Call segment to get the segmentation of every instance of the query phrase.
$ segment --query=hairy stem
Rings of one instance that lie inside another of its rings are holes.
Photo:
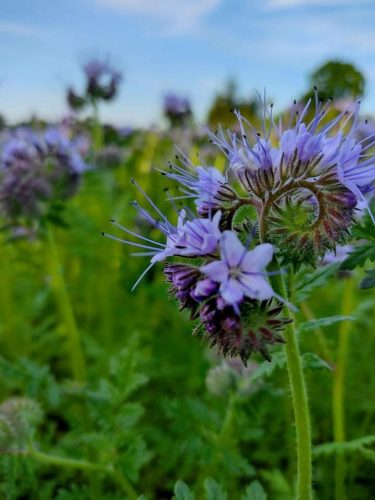
[[[342,442],[346,440],[345,423],[344,393],[345,387],[345,377],[346,363],[349,343],[350,321],[341,322],[338,334],[338,350],[334,374],[333,385],[332,401],[334,436],[335,442]],[[346,471],[345,456],[341,453],[337,453],[335,465],[335,500],[343,500],[345,497],[345,481]],[[348,315],[352,312],[353,306],[353,285],[354,281],[352,277],[346,278],[343,295],[342,310],[342,315]]]
[[[310,420],[306,387],[296,334],[296,328],[294,315],[290,309],[286,309],[286,315],[293,320],[286,328],[285,335],[286,342],[285,347],[287,362],[287,366],[294,416],[296,430],[297,452],[297,500],[311,500],[312,494],[312,466],[311,443]],[[288,296],[284,280],[282,274],[272,276],[272,283],[274,290],[286,300],[288,300]],[[274,260],[273,265],[274,269],[279,267]]]
[[[63,323],[65,332],[68,342],[68,347],[71,363],[73,377],[78,382],[84,382],[86,375],[86,369],[84,356],[82,350],[79,332],[77,326],[66,285],[62,271],[53,233],[52,229],[49,225],[47,228],[47,239],[49,247],[48,258],[49,270],[51,277],[51,284],[61,319]]]

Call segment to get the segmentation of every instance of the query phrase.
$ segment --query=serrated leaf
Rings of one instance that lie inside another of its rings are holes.
[[[181,480],[178,480],[175,485],[174,490],[175,495],[173,496],[173,500],[192,500],[196,499],[194,494],[187,485],[186,483]]]
[[[232,227],[240,226],[243,224],[245,224],[256,220],[256,211],[254,207],[250,205],[244,205],[239,208],[236,211],[233,218],[232,223]]]
[[[312,293],[316,288],[324,286],[331,276],[336,273],[339,267],[339,263],[332,263],[332,264],[320,267],[311,273],[306,273],[305,270],[301,271],[297,277],[296,296],[295,300],[297,304],[298,303],[304,302]]]
[[[337,315],[332,316],[311,320],[306,321],[298,325],[298,332],[303,333],[310,332],[322,327],[329,326],[338,322],[345,321],[350,321],[355,320],[355,317],[351,316]]]
[[[365,446],[369,446],[375,444],[375,435],[371,435],[369,436],[365,436],[351,441],[343,442],[333,442],[325,443],[314,448],[313,452],[315,456],[330,455],[337,453],[351,453],[361,451]]]
[[[267,495],[264,490],[261,484],[257,481],[253,481],[246,489],[244,494],[241,498],[241,500],[267,500]]]
[[[341,270],[354,270],[357,266],[361,266],[365,263],[368,258],[371,262],[375,260],[375,247],[374,242],[367,242],[362,245],[355,248],[341,264],[340,267]]]
[[[204,487],[206,492],[206,500],[227,500],[228,496],[226,492],[224,492],[220,484],[216,482],[213,478],[207,478],[204,483]]]
[[[317,369],[327,369],[331,371],[332,371],[332,368],[329,364],[314,353],[309,352],[305,352],[302,357],[303,365],[304,369],[316,370]]]
[[[359,285],[361,289],[369,289],[375,287],[375,269],[371,269],[373,270],[366,271],[367,275],[361,282],[360,285]]]
[[[262,362],[256,369],[253,373],[251,377],[251,381],[257,380],[258,378],[270,376],[275,370],[279,368],[283,368],[286,364],[286,357],[284,351],[279,351],[272,355],[272,358],[270,362],[266,361]]]

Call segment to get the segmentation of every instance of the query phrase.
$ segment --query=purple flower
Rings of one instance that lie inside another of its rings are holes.
[[[8,217],[15,218],[23,216],[27,218],[39,216],[47,210],[49,202],[60,200],[72,194],[76,188],[81,175],[87,168],[73,141],[72,141],[57,128],[50,128],[43,133],[38,134],[32,130],[25,127],[20,127],[4,138],[3,150],[0,160],[0,170],[1,178],[0,185],[2,209]]]
[[[122,79],[121,73],[115,70],[107,61],[95,59],[86,63],[83,68],[87,78],[86,94],[95,99],[111,100],[117,94],[118,86]]]
[[[220,242],[221,252],[221,259],[213,261],[201,267],[201,271],[211,280],[220,284],[219,292],[225,303],[237,307],[242,302],[245,296],[252,299],[263,300],[269,299],[275,294],[265,277],[264,269],[272,259],[273,253],[272,245],[267,243],[259,245],[250,251],[245,248],[235,233],[231,231],[224,231]]]
[[[184,196],[180,196],[176,199],[193,198],[200,214],[204,215],[213,210],[219,209],[223,206],[231,204],[238,198],[233,188],[229,186],[225,176],[219,170],[214,167],[198,166],[193,165],[185,155],[181,154],[177,157],[182,165],[174,164],[170,164],[170,172],[161,171],[168,178],[179,182],[181,186],[180,189]]]
[[[362,189],[375,181],[375,162],[373,158],[367,158],[367,152],[369,148],[375,145],[375,135],[367,134],[365,140],[358,140],[358,128],[363,135],[363,123],[359,123],[359,103],[324,124],[324,122],[330,103],[321,104],[316,93],[315,106],[315,114],[309,122],[303,121],[311,108],[311,98],[300,112],[296,103],[292,109],[288,124],[275,124],[272,115],[272,106],[268,107],[265,100],[261,100],[263,121],[261,134],[244,118],[236,111],[236,115],[240,124],[241,136],[233,132],[220,130],[215,134],[210,134],[212,140],[227,157],[231,168],[235,170],[243,168],[251,170],[264,169],[272,169],[276,175],[281,163],[288,164],[292,167],[299,162],[303,164],[316,163],[312,178],[325,168],[335,166],[339,181],[356,195],[358,200],[362,199]],[[351,121],[351,126],[347,134],[343,133]],[[271,137],[275,145],[271,146]]]

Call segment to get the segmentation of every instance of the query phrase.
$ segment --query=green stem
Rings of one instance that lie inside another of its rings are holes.
[[[79,332],[76,323],[69,296],[62,271],[53,233],[52,229],[49,225],[47,228],[47,239],[49,246],[48,258],[49,270],[51,277],[51,284],[55,297],[60,316],[65,328],[65,333],[67,337],[73,377],[78,382],[84,382],[86,377],[86,369],[84,356],[82,350]]]
[[[94,473],[103,473],[111,476],[127,494],[130,499],[135,500],[139,497],[128,480],[111,466],[106,466],[83,460],[61,457],[44,453],[37,450],[31,445],[25,454],[40,463],[53,466],[76,469]]]
[[[339,331],[338,350],[333,382],[332,404],[333,416],[334,438],[335,442],[342,442],[346,440],[345,423],[344,398],[346,364],[349,342],[350,322],[344,320],[340,325]],[[341,453],[337,453],[335,465],[335,500],[343,500],[345,497],[345,477],[346,473],[345,460],[345,456]],[[343,294],[342,311],[342,315],[349,315],[353,309],[353,285],[354,281],[352,277],[348,277],[346,281]]]
[[[287,367],[293,407],[296,430],[297,452],[297,500],[310,500],[312,496],[312,468],[311,443],[310,420],[306,387],[296,334],[295,319],[291,310],[286,307],[286,316],[293,320],[286,328],[285,335],[285,348],[287,360]],[[287,301],[288,297],[284,280],[281,273],[272,277],[272,281],[273,289]],[[273,269],[278,268],[277,262],[273,261]]]
[[[96,100],[92,100],[93,112],[93,126],[92,130],[93,148],[94,153],[96,153],[102,149],[104,140],[103,133],[103,128],[100,122],[99,115],[98,106]]]
[[[1,275],[0,298],[0,308],[2,331],[2,339],[1,339],[4,351],[8,354],[15,355],[17,340],[17,325],[19,316],[15,310],[14,291],[14,281],[12,265],[11,250],[10,245],[4,242],[2,246],[2,268]]]

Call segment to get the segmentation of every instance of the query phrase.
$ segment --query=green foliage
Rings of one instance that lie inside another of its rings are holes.
[[[247,100],[239,98],[237,94],[237,84],[233,81],[229,81],[225,90],[216,96],[209,110],[207,118],[207,122],[210,127],[216,128],[219,123],[225,128],[230,128],[236,124],[236,119],[232,113],[233,108],[239,110],[246,119],[250,119],[254,121],[258,108],[258,103],[256,99],[251,99]]]
[[[363,75],[353,64],[337,60],[332,60],[325,63],[316,69],[310,76],[310,83],[311,87],[316,86],[318,89],[320,98],[327,100],[331,97],[335,99],[351,98],[354,99],[363,95],[365,90],[365,79]],[[308,97],[308,93],[304,98]]]
[[[350,316],[338,315],[334,315],[336,316],[331,316],[307,321],[303,322],[298,325],[298,331],[301,333],[311,332],[319,328],[327,326],[343,321],[351,321],[355,319],[354,317]]]
[[[261,484],[257,481],[254,481],[246,488],[245,493],[242,497],[242,500],[267,500],[267,496]]]
[[[330,278],[337,272],[339,265],[336,263],[332,263],[318,268],[312,272],[307,272],[306,268],[302,268],[298,273],[296,279],[296,284],[295,297],[296,303],[301,303],[307,300],[311,296],[315,289],[325,286]]]
[[[173,496],[173,500],[193,500],[195,499],[195,495],[191,491],[187,485],[181,480],[178,480],[175,485],[174,491],[175,495]]]
[[[124,225],[153,239],[157,233],[136,217],[130,202],[136,195],[129,181],[133,175],[168,216],[174,217],[173,209],[165,200],[165,178],[150,172],[150,164],[163,168],[173,155],[172,140],[154,132],[135,132],[130,139],[118,141],[124,160],[119,168],[97,169],[85,173],[80,192],[64,206],[64,227],[56,227],[54,233],[60,261],[87,366],[86,380],[81,384],[72,380],[68,339],[54,295],[47,263],[49,248],[44,240],[13,239],[2,245],[2,266],[0,294],[0,497],[9,500],[54,498],[60,500],[146,500],[165,498],[227,499],[264,498],[286,500],[293,498],[294,430],[289,410],[290,394],[287,385],[286,360],[283,346],[273,345],[271,363],[253,356],[246,367],[232,359],[231,371],[236,374],[235,384],[216,379],[217,391],[209,391],[205,383],[208,371],[221,363],[214,352],[203,345],[199,336],[192,338],[190,321],[170,299],[158,270],[153,268],[133,294],[130,289],[145,267],[146,260],[129,257],[127,247],[99,236],[101,231],[114,231],[107,221],[113,217]],[[301,268],[298,273],[293,304],[307,302],[317,320],[304,321],[302,305],[296,320],[302,325],[299,340],[303,354],[303,366],[309,375],[310,404],[314,421],[316,451],[315,480],[317,496],[330,499],[332,488],[332,461],[336,451],[332,451],[331,406],[332,373],[326,361],[334,366],[337,343],[337,329],[344,317],[340,315],[343,283],[337,272],[338,264],[333,264],[315,269]],[[373,371],[374,347],[374,289],[367,289],[365,300],[363,290],[354,290],[357,306],[349,313],[357,319],[351,323],[345,395],[348,442],[341,444],[348,456],[348,498],[375,496],[372,484],[374,444],[372,435],[362,442],[359,437],[370,433],[375,408]],[[373,228],[367,220],[354,228],[360,249],[363,239],[373,242]],[[321,326],[333,358],[326,357],[320,352],[315,330]],[[241,227],[249,209],[237,212],[233,223]],[[354,269],[354,278],[359,282],[364,272]]]
[[[363,279],[360,284],[360,288],[363,289],[369,289],[375,287],[375,269],[371,269],[373,270],[368,270],[366,271],[367,275]]]
[[[210,478],[207,478],[204,483],[204,486],[206,494],[206,500],[226,500],[228,499],[228,495],[223,490],[219,483],[217,483],[214,479]]]
[[[366,448],[374,444],[375,444],[375,438],[374,434],[369,436],[365,436],[351,441],[343,442],[337,442],[325,443],[315,447],[313,451],[314,455],[317,457],[326,455],[330,455],[338,453],[347,453],[345,454],[359,453],[370,460],[375,462],[375,452]]]

